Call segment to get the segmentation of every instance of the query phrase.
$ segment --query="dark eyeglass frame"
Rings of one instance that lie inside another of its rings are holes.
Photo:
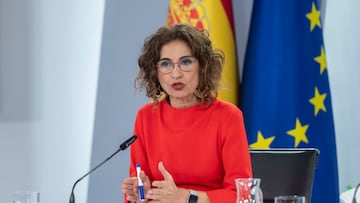
[[[166,58],[162,59],[158,62],[156,64],[157,69],[162,73],[166,74],[170,74],[174,69],[175,68],[175,64],[177,64],[180,70],[184,72],[189,72],[193,70],[194,66],[194,64],[197,60],[197,58],[193,56],[182,56],[177,63],[175,63],[171,60]]]

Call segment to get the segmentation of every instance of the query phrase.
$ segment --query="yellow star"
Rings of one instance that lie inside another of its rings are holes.
[[[275,136],[270,137],[265,139],[262,134],[261,131],[258,131],[257,137],[257,141],[254,143],[250,145],[250,148],[267,149],[271,148],[270,147],[270,145],[275,138]]]
[[[327,67],[326,55],[324,49],[322,45],[321,50],[321,55],[316,57],[314,57],[314,60],[318,63],[320,64],[320,74],[322,74]]]
[[[295,143],[294,147],[296,148],[299,144],[302,141],[306,143],[308,143],[308,140],[306,134],[307,128],[308,130],[309,125],[306,125],[302,126],[298,118],[296,120],[296,124],[295,129],[287,131],[287,134],[294,137],[295,139]]]
[[[312,8],[311,12],[306,14],[306,16],[310,21],[310,31],[314,31],[313,30],[316,25],[320,28],[321,28],[320,17],[320,11],[316,9],[315,3],[313,2],[312,4]]]
[[[320,110],[324,110],[322,111],[326,112],[326,108],[324,104],[324,101],[327,95],[326,93],[322,94],[320,94],[317,87],[315,87],[315,90],[314,97],[310,99],[309,98],[309,102],[314,105],[314,116],[318,116],[317,115]]]

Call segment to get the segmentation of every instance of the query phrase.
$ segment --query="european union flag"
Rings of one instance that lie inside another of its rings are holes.
[[[301,148],[318,148],[320,152],[313,188],[312,197],[312,203],[339,203],[339,194],[337,162],[334,125],[330,91],[328,77],[325,47],[323,42],[322,25],[319,6],[317,1],[303,0],[254,0],[253,11],[242,82],[240,107],[243,111],[250,148],[282,148],[286,147]]]

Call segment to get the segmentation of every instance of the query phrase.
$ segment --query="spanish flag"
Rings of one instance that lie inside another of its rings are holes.
[[[236,48],[233,17],[231,0],[213,0],[209,1],[199,0],[170,0],[168,15],[167,25],[171,25],[179,23],[186,23],[195,26],[201,30],[205,29],[208,30],[214,47],[222,50],[225,55],[225,66],[222,75],[221,84],[219,91],[218,98],[222,99],[237,105],[238,95],[238,89],[239,81],[236,56]]]

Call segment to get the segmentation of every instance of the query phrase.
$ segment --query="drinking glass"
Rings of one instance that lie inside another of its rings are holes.
[[[294,195],[289,195],[285,196],[276,196],[274,199],[274,203],[305,203],[305,198],[304,196]]]
[[[16,191],[13,195],[13,203],[39,203],[40,201],[40,193],[35,191]]]
[[[237,198],[236,203],[263,203],[263,195],[260,186],[261,179],[259,178],[237,178],[235,180],[237,191]]]

